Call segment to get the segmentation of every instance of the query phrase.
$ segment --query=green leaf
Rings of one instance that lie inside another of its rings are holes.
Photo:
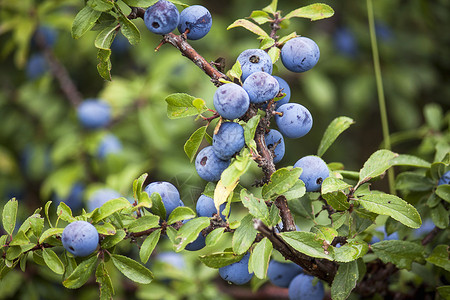
[[[426,168],[430,168],[432,164],[422,159],[415,156],[409,155],[401,154],[391,160],[390,163],[391,166],[408,166]]]
[[[379,150],[372,154],[369,158],[364,164],[363,168],[360,170],[359,183],[366,181],[378,176],[382,175],[385,171],[391,167],[391,163],[390,163],[392,159],[399,155],[388,150],[382,149],[384,150]]]
[[[325,194],[322,195],[322,196],[332,208],[338,211],[344,211],[350,208],[350,204],[347,200],[347,195],[341,191],[336,191],[338,192],[333,192]]]
[[[232,67],[230,71],[227,73],[229,77],[238,79],[239,81],[242,75],[242,71],[240,63],[237,59],[235,63]]]
[[[114,6],[112,2],[107,0],[88,0],[86,4],[93,9],[101,12],[105,12],[111,10]]]
[[[215,188],[213,197],[215,206],[218,211],[220,210],[220,205],[226,202],[229,196],[231,195],[238,184],[238,181],[234,182],[234,184],[227,186],[224,185],[220,179],[215,187]]]
[[[95,40],[95,47],[101,49],[107,50],[110,49],[112,43],[117,33],[116,29],[118,28],[116,24],[113,25],[105,28],[101,31],[98,34]]]
[[[237,262],[238,262],[242,259],[243,255],[244,254],[238,255],[237,255],[232,252],[222,252],[218,253],[215,253],[204,255],[199,256],[200,261],[208,267],[217,269],[231,264]]]
[[[26,245],[30,243],[30,241],[23,231],[19,231],[13,238],[10,244],[12,246],[22,246]]]
[[[183,93],[176,93],[170,95],[165,98],[165,100],[168,105],[167,110],[167,114],[170,119],[185,118],[183,117],[194,116],[200,114],[206,111],[208,109],[205,107],[199,110],[195,105],[194,107],[193,101],[197,99],[190,95]]]
[[[327,177],[323,182],[321,188],[321,194],[325,194],[337,191],[343,191],[351,187],[351,185],[347,183],[342,180],[332,177]]]
[[[321,157],[333,143],[337,138],[340,134],[350,127],[350,125],[354,124],[354,120],[350,118],[346,117],[338,117],[333,120],[329,125],[326,130],[319,145],[317,155]]]
[[[115,235],[109,236],[104,237],[104,238],[101,242],[101,248],[104,249],[108,249],[114,246],[121,241],[126,237],[126,232],[122,229],[118,229],[120,230],[117,230]]]
[[[443,299],[449,299],[450,297],[450,285],[445,285],[447,286],[443,286],[437,287],[437,290],[439,294],[442,298]]]
[[[263,11],[274,14],[276,12],[277,8],[278,0],[273,0],[270,2],[272,3],[267,6],[268,7],[263,8]]]
[[[41,244],[48,238],[52,236],[62,234],[64,228],[49,228],[41,235],[39,239],[39,243]]]
[[[264,37],[261,41],[259,48],[263,50],[267,49],[275,45],[275,40],[272,38],[268,37]]]
[[[74,39],[78,39],[82,36],[93,27],[98,19],[102,13],[103,12],[99,11],[93,9],[89,6],[85,6],[84,8],[79,11],[77,15],[76,15],[72,25],[72,36]]]
[[[134,198],[138,200],[138,202],[141,202],[141,198],[142,190],[144,183],[148,176],[148,174],[146,173],[144,173],[137,179],[133,181],[133,192]]]
[[[331,296],[333,300],[344,300],[348,298],[351,292],[355,287],[359,277],[358,265],[356,261],[353,261],[348,263],[340,263],[338,270],[331,286]]]
[[[431,254],[426,260],[431,263],[444,269],[449,272],[450,272],[450,262],[449,258],[450,252],[450,247],[447,245],[437,245],[433,250]]]
[[[201,144],[206,133],[206,128],[207,130],[208,124],[197,129],[190,137],[186,142],[184,146],[184,150],[190,161],[191,162],[192,162]]]
[[[110,59],[111,54],[111,50],[109,49],[99,49],[97,53],[97,58],[99,62],[97,66],[97,69],[100,76],[106,80],[111,81],[111,76],[110,72],[112,67]]]
[[[103,261],[98,264],[95,274],[96,276],[96,281],[99,285],[100,295],[100,300],[109,300],[113,298],[114,292],[114,291],[111,279],[108,273],[104,262]]]
[[[169,216],[168,221],[167,220],[168,225],[174,224],[176,222],[191,219],[195,217],[196,215],[194,211],[191,208],[183,206],[181,207],[176,207]]]
[[[256,277],[262,279],[266,278],[267,271],[273,247],[272,243],[265,237],[256,245],[252,252],[249,260],[249,264],[254,273]]]
[[[444,174],[446,169],[446,165],[444,163],[440,162],[436,162],[432,164],[430,168],[430,173],[431,177],[434,181],[438,181],[443,175]]]
[[[64,269],[65,271],[64,265],[54,251],[50,249],[46,248],[44,248],[42,252],[42,255],[45,262],[50,269],[57,274],[61,275],[64,274]]]
[[[346,244],[345,244],[338,248],[336,246],[334,249],[334,257],[336,261],[341,262],[348,262],[355,261],[359,258],[364,256],[368,251],[369,247],[368,246],[365,242],[352,239],[349,239]]]
[[[26,233],[27,233],[29,229],[31,229],[33,233],[37,237],[41,235],[44,225],[44,220],[39,213],[39,210],[35,210],[37,211],[32,215],[26,219],[20,227],[18,231],[22,231]],[[1,241],[0,245],[2,245]]]
[[[225,187],[229,187],[234,185],[238,182],[240,177],[247,171],[252,161],[250,152],[247,148],[243,148],[239,154],[234,158],[228,168],[223,171],[220,181]]]
[[[270,223],[269,218],[269,211],[267,206],[264,200],[256,198],[253,194],[249,193],[245,188],[241,192],[241,200],[243,205],[248,209],[250,213],[254,218],[259,219],[265,223],[266,225]]]
[[[422,223],[421,218],[419,214],[415,208],[402,199],[396,196],[387,194],[369,194],[357,199],[363,207],[369,211],[382,215],[387,215],[407,226],[413,228],[419,228]]]
[[[272,226],[271,227],[275,226],[281,222],[280,211],[277,207],[276,205],[271,205],[269,213],[269,221],[268,226]]]
[[[333,240],[337,235],[338,237],[338,233],[334,228],[320,225],[317,225],[310,230],[314,233],[315,233],[318,238],[321,239],[325,240],[328,244],[331,244]]]
[[[266,23],[270,21],[271,19],[268,13],[264,11],[258,10],[256,11],[252,11],[250,18],[254,20],[257,24],[261,25]]]
[[[385,240],[380,242],[379,242],[372,245],[371,248],[376,255],[385,263],[389,263],[390,262],[396,265],[398,268],[410,270],[412,262],[424,262],[424,247],[416,243],[406,241],[396,240]]]
[[[290,168],[283,168],[279,169],[271,175],[270,183],[264,185],[262,189],[262,195],[265,200],[270,200],[279,196],[290,190],[297,183],[302,172],[302,168],[294,168],[288,167]]]
[[[206,217],[198,217],[187,222],[179,229],[175,238],[175,244],[174,244],[176,252],[183,250],[186,246],[188,244],[196,240],[198,236],[202,230],[210,225],[210,218]]]
[[[121,197],[116,199],[112,199],[103,204],[92,217],[94,223],[101,221],[110,216],[116,212],[120,211],[126,208],[131,208],[131,204],[126,198],[122,197]]]
[[[45,204],[44,209],[45,215],[47,219],[48,223],[50,227],[54,227],[53,226],[50,220],[49,215],[49,209],[52,202],[53,201],[49,201]]]
[[[245,142],[248,147],[250,147],[254,146],[255,149],[257,145],[254,145],[254,141],[255,133],[261,117],[260,115],[255,115],[249,120],[247,122],[244,126],[244,134]]]
[[[432,190],[435,185],[435,183],[430,179],[421,174],[416,173],[412,172],[404,172],[397,175],[396,179],[395,186],[397,190],[412,191],[427,191]]]
[[[119,10],[120,14],[119,18],[120,24],[120,28],[123,35],[127,38],[131,45],[136,45],[140,42],[141,36],[140,37],[140,32],[134,23],[131,21]]]
[[[269,36],[262,28],[255,24],[250,21],[243,19],[239,19],[237,20],[227,27],[227,30],[237,27],[243,27],[253,33],[260,36],[265,37],[269,37]]]
[[[3,209],[2,218],[2,224],[5,231],[11,236],[13,232],[15,227],[16,220],[18,207],[18,201],[14,198],[10,199],[5,205]]]
[[[293,17],[307,18],[312,20],[310,21],[314,21],[327,18],[328,18],[334,15],[334,10],[329,6],[325,4],[321,3],[317,3],[299,8],[293,11],[292,11],[285,16],[285,19],[289,19]]]
[[[146,238],[142,244],[140,250],[139,255],[142,263],[146,264],[150,257],[159,240],[161,233],[161,229],[159,229],[153,232],[148,236]]]
[[[158,226],[160,218],[157,216],[148,214],[137,219],[128,225],[128,231],[131,232],[141,232]]]
[[[149,284],[153,279],[153,275],[151,271],[145,267],[134,260],[125,256],[120,255],[116,254],[112,254],[111,259],[113,263],[120,272],[128,278],[133,281],[142,284]]]
[[[448,184],[442,184],[444,185],[440,185],[437,187],[435,192],[438,197],[439,195],[439,197],[447,202],[450,202],[450,185]]]
[[[305,185],[303,181],[299,180],[289,189],[289,190],[284,193],[284,195],[287,200],[291,200],[298,199],[304,195],[305,195],[306,191]]]
[[[93,256],[81,262],[69,276],[63,281],[63,285],[67,288],[72,289],[76,289],[81,287],[87,282],[90,277],[96,266],[97,260],[97,256]]]
[[[296,250],[311,257],[328,259],[329,260],[333,260],[333,253],[329,252],[332,251],[332,246],[325,250],[326,246],[324,243],[325,241],[317,238],[315,234],[310,232],[296,232],[284,232],[280,233],[281,238]]]
[[[437,206],[431,209],[431,217],[433,222],[436,226],[437,227],[441,229],[445,229],[448,227],[449,223],[449,212],[444,206],[441,202]]]
[[[223,237],[225,228],[224,227],[220,227],[215,229],[206,236],[205,242],[207,246],[212,246],[214,245]]]
[[[256,237],[257,233],[256,229],[254,228],[252,215],[248,214],[241,221],[240,225],[236,230],[233,235],[232,242],[232,248],[234,253],[239,254],[245,254],[250,247],[253,243]]]
[[[128,6],[135,7],[142,7],[146,8],[152,5],[158,1],[156,0],[123,0]],[[172,1],[170,2],[175,2],[173,1]]]
[[[298,36],[296,32],[293,32],[288,35],[281,37],[278,42],[279,45],[283,45],[288,41],[293,38],[297,37]]]
[[[273,47],[269,49],[268,54],[269,55],[271,59],[273,64],[275,64],[278,60],[280,58],[280,54],[281,52],[280,48],[276,47]]]
[[[61,219],[65,221],[70,223],[76,221],[76,218],[73,217],[71,209],[63,202],[62,202],[58,205],[57,210],[57,216]]]
[[[166,215],[166,210],[164,204],[160,195],[156,192],[154,192],[150,197],[152,204],[152,213],[157,215],[163,220],[165,220],[167,216]]]
[[[97,230],[99,234],[110,236],[111,235],[115,235],[116,233],[116,228],[110,223],[104,223],[102,224],[96,224],[94,225]]]
[[[430,103],[424,106],[424,115],[427,125],[431,127],[434,131],[440,131],[444,119],[443,114],[443,112],[441,106],[435,103]]]

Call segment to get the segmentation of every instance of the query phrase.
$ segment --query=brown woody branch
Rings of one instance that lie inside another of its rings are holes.
[[[306,255],[296,250],[286,243],[281,237],[266,226],[262,221],[258,220],[254,220],[254,225],[255,229],[259,231],[263,236],[268,238],[271,242],[274,248],[282,254],[286,259],[290,260],[303,268],[305,272],[322,280],[330,284],[331,285],[337,270],[337,264],[331,261],[313,258]]]

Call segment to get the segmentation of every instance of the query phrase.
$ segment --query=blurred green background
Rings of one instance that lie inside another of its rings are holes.
[[[0,1],[0,194],[3,203],[13,196],[19,199],[24,217],[48,200],[67,199],[75,182],[84,186],[82,196],[85,202],[96,188],[109,187],[128,197],[131,191],[132,181],[144,172],[149,173],[149,181],[165,180],[177,186],[186,205],[193,207],[205,184],[198,176],[183,150],[183,145],[193,131],[203,123],[192,118],[168,120],[164,98],[171,93],[184,92],[203,99],[211,109],[215,87],[203,73],[173,47],[165,45],[157,52],[153,51],[161,39],[147,30],[141,19],[133,20],[141,31],[141,43],[131,47],[120,33],[112,49],[112,82],[106,82],[97,73],[97,50],[94,46],[95,32],[90,32],[78,40],[72,39],[70,31],[73,19],[84,3],[78,0],[54,1]],[[314,119],[313,129],[306,137],[286,141],[287,154],[277,167],[292,165],[303,156],[315,153],[326,126],[336,117],[343,115],[353,118],[356,122],[323,157],[328,162],[343,162],[347,170],[358,170],[362,164],[383,143],[367,18],[366,2],[349,0],[333,1],[323,0],[335,9],[335,15],[329,19],[313,22],[306,19],[292,19],[288,29],[281,29],[278,35],[283,36],[295,31],[316,41],[321,51],[319,63],[309,72],[298,74],[287,71],[279,60],[273,73],[287,80],[292,90],[291,102],[299,102],[310,110]],[[434,150],[421,143],[428,131],[420,130],[426,121],[433,123],[433,118],[424,119],[423,109],[428,106],[439,115],[447,112],[450,105],[449,2],[445,0],[391,0],[374,2],[377,34],[391,132],[395,134],[393,150],[402,153],[414,153],[432,162]],[[205,38],[191,43],[209,62],[223,56],[228,70],[242,51],[260,46],[255,36],[242,28],[225,30],[235,19],[248,17],[252,11],[268,5],[270,1],[183,1],[189,4],[202,4],[212,12],[214,26]],[[114,120],[106,129],[91,131],[82,128],[76,117],[76,110],[63,92],[45,58],[36,64],[43,66],[39,72],[30,65],[32,58],[43,54],[33,39],[35,30],[43,27],[52,29],[55,40],[49,50],[65,69],[83,98],[100,98],[111,104]],[[123,150],[101,159],[97,154],[100,140],[111,132],[122,142]],[[279,9],[286,13],[315,1],[279,1]],[[255,178],[248,176],[243,183],[250,185]]]

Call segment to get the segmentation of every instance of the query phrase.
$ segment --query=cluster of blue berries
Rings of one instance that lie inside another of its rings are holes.
[[[147,9],[144,15],[144,21],[147,28],[152,32],[156,34],[163,35],[167,34],[178,28],[178,30],[181,34],[185,33],[187,38],[191,40],[197,40],[202,38],[210,31],[212,24],[212,18],[210,12],[205,7],[198,5],[189,6],[180,13],[173,3],[165,0],[160,0]]]

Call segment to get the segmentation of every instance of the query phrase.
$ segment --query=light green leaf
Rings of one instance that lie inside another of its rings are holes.
[[[230,187],[238,182],[240,177],[247,171],[252,161],[250,152],[247,148],[243,148],[239,154],[234,158],[232,160],[230,165],[223,172],[220,180],[222,184],[226,187]]]
[[[334,15],[334,11],[331,7],[326,4],[320,3],[316,3],[310,5],[299,8],[293,11],[292,11],[285,16],[285,19],[289,19],[293,17],[298,17],[311,19],[311,21],[314,21],[322,19],[328,18]]]
[[[401,154],[391,160],[390,163],[391,166],[408,166],[426,168],[430,168],[432,164],[422,159],[415,156],[409,155]]]
[[[250,18],[260,25],[264,24],[270,21],[271,20],[269,15],[267,12],[258,10],[256,11],[252,11]]]
[[[270,200],[278,196],[283,194],[291,189],[297,183],[302,172],[302,168],[294,168],[288,167],[290,168],[283,168],[279,169],[271,175],[271,179],[269,183],[264,185],[262,189],[262,195],[265,200]]]
[[[350,204],[347,200],[347,195],[341,191],[336,191],[338,192],[333,192],[325,194],[322,195],[322,196],[332,208],[338,211],[342,211],[346,210],[350,208]]]
[[[141,38],[139,29],[137,28],[135,24],[131,21],[120,11],[119,19],[120,23],[120,28],[123,35],[127,38],[131,45],[137,45],[140,41]]]
[[[152,5],[158,1],[159,0],[123,0],[128,6],[135,7],[141,7],[146,8]],[[175,1],[170,1],[173,2]]]
[[[206,236],[205,242],[207,246],[212,246],[214,245],[223,237],[225,228],[224,227],[220,227],[215,229]]]
[[[215,187],[215,188],[213,197],[215,206],[218,211],[220,210],[220,205],[226,202],[229,196],[231,195],[238,184],[238,181],[234,182],[233,184],[229,186],[225,186],[220,179]]]
[[[116,199],[112,199],[103,204],[92,217],[94,223],[101,221],[102,220],[103,220],[116,212],[120,211],[126,208],[131,208],[131,204],[126,198],[122,197],[121,197]]]
[[[442,298],[443,299],[450,299],[450,285],[445,285],[447,286],[443,286],[437,287],[437,290],[439,294]]]
[[[93,27],[98,19],[102,13],[103,12],[92,9],[90,6],[85,6],[84,8],[79,11],[77,15],[76,15],[72,25],[72,36],[74,39],[78,39]]]
[[[369,194],[357,199],[366,210],[382,215],[387,215],[407,226],[413,228],[419,228],[422,223],[421,218],[419,214],[415,208],[402,199],[396,196],[387,194]]]
[[[350,118],[346,117],[338,117],[331,122],[327,128],[323,136],[318,149],[317,155],[321,157],[333,143],[337,138],[340,134],[350,127],[350,125],[354,124],[354,120]]]
[[[5,231],[11,236],[13,232],[15,227],[16,220],[18,207],[18,201],[14,198],[10,199],[5,205],[3,209],[2,218],[2,224]]]
[[[62,233],[64,229],[65,228],[49,228],[43,233],[42,234],[39,239],[39,243],[42,244],[45,240],[51,236],[57,235]]]
[[[280,54],[281,52],[280,48],[276,47],[273,47],[269,49],[268,54],[269,55],[271,59],[273,64],[275,64],[278,60],[280,58]]]
[[[450,185],[448,184],[442,184],[444,185],[440,185],[437,187],[435,192],[438,197],[439,195],[439,197],[447,202],[450,202]]]
[[[208,109],[205,107],[201,110],[194,106],[193,101],[198,99],[194,97],[184,93],[177,93],[169,95],[164,99],[168,105],[167,110],[167,114],[170,119],[185,118],[183,117],[194,116],[200,114],[206,111]]]
[[[57,274],[61,275],[64,274],[64,269],[65,271],[64,265],[54,251],[50,249],[44,248],[42,252],[42,255],[45,262],[50,269]]]
[[[344,300],[348,298],[351,292],[355,287],[359,277],[358,265],[356,261],[351,261],[353,262],[343,263],[339,264],[339,267],[331,286],[331,296],[333,300]]]
[[[431,217],[433,222],[436,226],[437,227],[441,229],[445,229],[448,228],[449,224],[449,212],[444,206],[441,202],[437,206],[431,209]]]
[[[267,49],[275,45],[275,40],[272,38],[268,37],[264,37],[261,41],[259,48],[263,50]]]
[[[284,232],[280,233],[281,238],[296,250],[311,257],[328,259],[329,260],[333,260],[332,247],[328,247],[325,251],[326,246],[324,243],[325,241],[317,238],[315,234],[310,232],[300,232],[296,231],[294,232]]]
[[[110,236],[111,235],[115,235],[116,233],[116,228],[110,223],[104,223],[102,224],[96,224],[94,225],[97,230],[99,234]]]
[[[105,28],[101,31],[100,31],[95,40],[95,47],[101,49],[107,50],[110,49],[112,43],[116,35],[117,31],[116,32],[117,26],[118,25],[113,25]]]
[[[183,207],[176,207],[169,216],[167,223],[170,225],[176,222],[194,218],[196,215],[194,211],[191,208],[182,206]]]
[[[379,150],[372,154],[369,158],[364,164],[363,168],[360,170],[359,183],[369,180],[372,178],[382,175],[385,171],[391,167],[390,161],[399,155],[388,150],[382,149],[384,150]]]
[[[128,231],[131,232],[141,232],[158,226],[159,224],[159,220],[160,220],[159,216],[149,214],[141,217],[137,219],[128,225]]]
[[[146,264],[151,255],[159,240],[161,232],[161,229],[159,229],[153,232],[148,236],[146,238],[142,244],[140,250],[139,255],[142,263]]]
[[[293,38],[297,37],[298,36],[296,32],[293,32],[288,35],[281,37],[278,42],[279,45],[283,45],[288,41]]]
[[[389,263],[390,262],[396,265],[398,268],[410,270],[412,262],[417,261],[415,262],[424,263],[424,247],[416,243],[406,241],[396,240],[385,240],[380,242],[379,242],[372,245],[371,248],[376,255],[385,263]]]
[[[76,218],[73,217],[71,209],[63,202],[62,202],[58,205],[57,210],[57,216],[61,219],[65,221],[70,223],[76,221]]]
[[[303,181],[299,180],[289,189],[289,190],[284,193],[285,198],[289,201],[290,200],[298,199],[304,195],[305,195],[306,191],[305,185]]]
[[[72,289],[76,289],[82,286],[87,282],[90,277],[96,266],[97,260],[97,256],[93,256],[81,262],[69,276],[63,281],[63,285],[67,288]]]
[[[238,255],[237,255],[232,252],[218,252],[220,253],[215,253],[204,255],[199,256],[200,261],[208,267],[217,269],[231,264],[237,262],[238,262],[242,259],[243,255],[244,254]]]
[[[245,142],[248,147],[251,147],[254,142],[255,133],[261,117],[260,115],[255,115],[249,120],[247,122],[243,127],[244,127],[244,134]]]
[[[23,231],[19,231],[13,238],[10,244],[12,246],[22,246],[26,245],[30,243],[30,241]]]
[[[111,50],[109,49],[99,49],[97,53],[97,58],[99,62],[97,66],[97,69],[99,74],[102,78],[106,80],[111,81],[111,76],[110,72],[112,67],[110,59],[111,54]]]
[[[368,251],[368,246],[365,242],[352,239],[349,239],[346,244],[345,244],[338,248],[336,246],[334,249],[334,257],[336,261],[341,262],[348,262],[355,261],[359,258],[364,256]]]
[[[174,245],[177,253],[182,250],[186,247],[186,245],[196,240],[199,234],[202,230],[210,225],[210,218],[206,217],[198,217],[187,222],[179,229],[175,238],[175,243]]]
[[[110,10],[114,7],[113,2],[106,0],[90,0],[85,3],[93,9],[98,11],[105,12]]]
[[[206,133],[207,125],[206,125],[197,129],[190,137],[186,142],[184,146],[184,150],[186,154],[190,160],[190,162],[192,162],[201,144]]]
[[[321,194],[325,194],[337,191],[343,191],[351,187],[351,185],[347,183],[342,180],[332,177],[327,177],[323,182],[321,188]]]
[[[152,202],[152,213],[158,216],[163,220],[165,220],[167,216],[166,210],[164,204],[160,195],[156,192],[154,192],[150,197],[150,198]]]
[[[114,291],[111,279],[108,273],[104,262],[102,260],[98,265],[95,273],[96,277],[96,281],[99,285],[100,295],[100,300],[109,300],[113,299]]]
[[[134,198],[138,200],[138,202],[142,202],[141,201],[142,188],[145,181],[148,176],[148,174],[146,173],[144,173],[137,179],[133,181],[133,192]]]
[[[431,254],[426,260],[431,263],[444,269],[449,272],[450,272],[450,262],[449,258],[450,252],[450,246],[446,245],[437,245],[433,250]]]
[[[268,267],[273,247],[272,243],[265,237],[258,243],[251,254],[249,261],[249,264],[254,273],[257,278],[264,279],[266,276]]]
[[[133,281],[142,284],[149,284],[153,279],[153,275],[151,271],[145,267],[134,260],[128,257],[116,254],[112,254],[111,259],[113,263],[120,272],[128,278]]]
[[[267,37],[268,37],[268,35],[262,28],[255,24],[250,21],[243,19],[239,19],[237,20],[227,27],[227,30],[237,27],[243,27],[253,33],[260,36]]]
[[[241,201],[244,206],[248,209],[250,213],[254,218],[259,219],[265,223],[266,225],[270,223],[269,218],[269,211],[267,206],[264,200],[256,198],[253,194],[249,193],[245,188],[241,192]]]
[[[239,79],[239,81],[242,75],[242,71],[240,63],[237,59],[235,63],[232,67],[227,74],[229,77]]]
[[[248,214],[241,221],[240,225],[236,230],[233,235],[232,242],[232,248],[234,253],[239,254],[245,254],[250,247],[253,243],[256,237],[257,233],[254,227],[253,223],[253,219],[252,215]]]
[[[278,3],[278,0],[272,0],[270,4],[267,7],[263,8],[263,11],[273,14],[276,12]]]
[[[106,236],[101,242],[101,248],[104,249],[108,249],[114,246],[121,241],[126,237],[126,232],[122,229],[118,229],[116,232],[116,234],[111,236]]]
[[[338,233],[334,228],[320,225],[317,225],[311,229],[312,232],[316,234],[317,238],[325,240],[328,244],[331,244],[333,240],[337,235],[338,237]]]

